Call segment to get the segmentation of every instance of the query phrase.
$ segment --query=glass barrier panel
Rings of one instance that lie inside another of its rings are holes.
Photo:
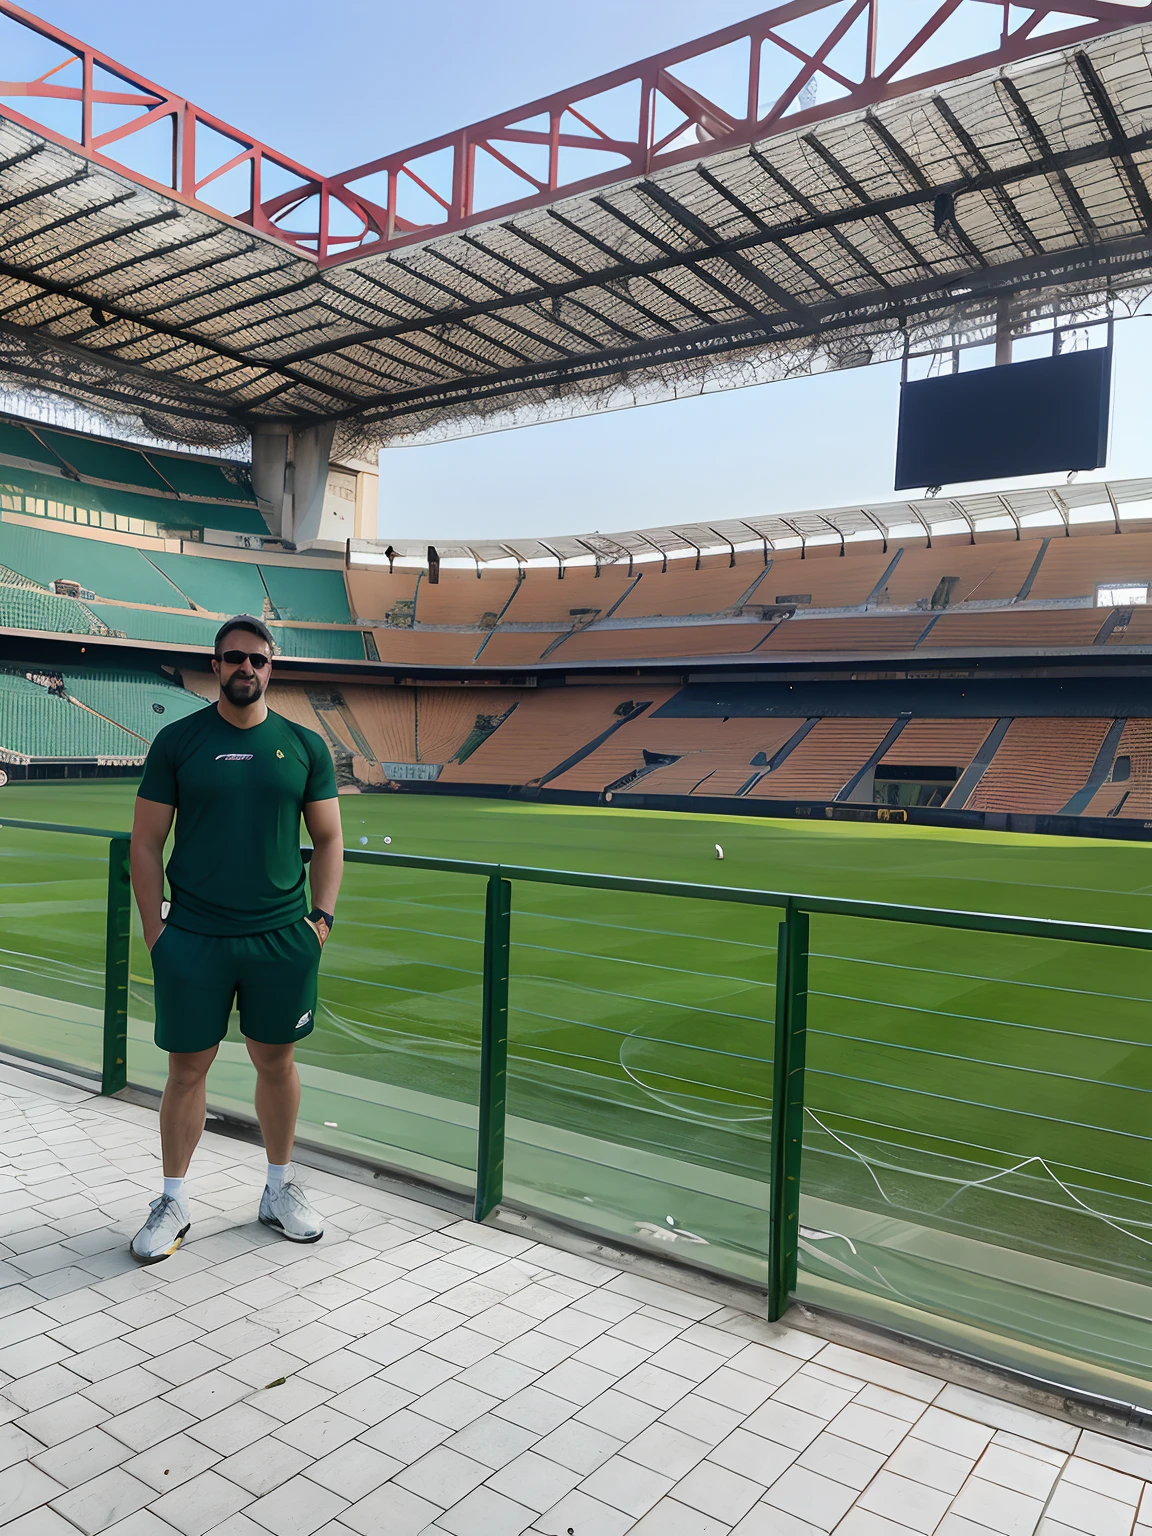
[[[1152,1022],[1149,1018],[1152,954],[1136,950],[830,917],[812,919],[799,1297],[1055,1381],[1152,1408],[1152,1173]]]
[[[765,1284],[766,1270],[776,931],[780,914],[776,909],[516,881],[513,893],[509,1026],[508,1113],[504,1192],[507,1199],[666,1255]]]
[[[102,1066],[106,908],[108,869],[108,841],[98,837],[31,831],[0,824],[0,878],[5,894],[0,906],[0,1049],[99,1076]]]
[[[323,952],[315,1028],[298,1043],[295,1053],[302,1084],[299,1139],[472,1191],[475,1169],[483,950],[484,878],[351,863],[345,865],[338,919]],[[166,1075],[167,1059],[152,1043],[153,1021],[151,971],[141,945],[134,948],[129,1076],[131,1082],[161,1089]],[[252,1119],[255,1077],[234,1010],[227,1035],[208,1078],[209,1108]]]

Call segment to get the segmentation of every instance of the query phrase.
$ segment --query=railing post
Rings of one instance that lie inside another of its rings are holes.
[[[105,1095],[115,1094],[127,1085],[127,1041],[129,978],[131,893],[129,866],[130,839],[117,837],[109,840],[104,985],[103,1046],[101,1092]]]
[[[503,1191],[507,1078],[508,1009],[512,883],[492,874],[487,881],[485,912],[483,991],[476,1190],[474,1220],[483,1222],[501,1202]]]
[[[771,1142],[769,1259],[768,1274],[768,1319],[775,1322],[788,1308],[796,1283],[798,1251],[808,975],[809,914],[788,905],[778,931],[778,946]]]

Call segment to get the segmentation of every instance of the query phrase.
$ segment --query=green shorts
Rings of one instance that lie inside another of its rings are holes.
[[[268,1044],[284,1044],[305,1038],[313,1029],[321,945],[315,932],[303,918],[286,927],[252,936],[206,936],[167,924],[151,950],[154,985],[156,1046],[167,1052],[195,1052],[211,1048],[225,1038],[234,1000],[238,1005],[242,1033],[248,1038]]]

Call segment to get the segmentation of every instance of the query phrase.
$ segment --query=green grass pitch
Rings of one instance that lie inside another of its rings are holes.
[[[1141,953],[827,917],[813,917],[804,1189],[819,1212],[856,1209],[1131,1281],[1147,1267],[1152,1021],[1148,1019],[1152,958]],[[776,911],[525,883],[514,887],[509,1184],[525,1199],[608,1230],[678,1240],[714,1266],[755,1275],[764,1250],[761,1189],[768,1165]],[[814,823],[399,795],[342,796],[347,846],[449,857],[1152,927],[1152,849],[1145,844],[838,822]],[[323,970],[319,1027],[298,1050],[305,1077],[305,1116],[315,1138],[467,1185],[473,1165],[481,970],[482,880],[394,868],[349,866]],[[0,829],[0,942],[5,994],[41,999],[34,1009],[5,1008],[4,1042],[26,1052],[93,1065],[98,1061],[106,851],[98,841]],[[130,826],[132,784],[11,785],[0,794],[0,823],[5,816],[120,829]],[[133,948],[131,1076],[155,1086],[164,1065],[149,1043],[151,995],[147,955],[138,939]],[[221,1098],[244,1099],[240,1047],[221,1054]],[[817,1273],[831,1247],[817,1239],[805,1263]],[[990,1315],[985,1295],[955,1304]]]

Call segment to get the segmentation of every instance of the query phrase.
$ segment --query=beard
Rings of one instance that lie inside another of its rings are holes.
[[[263,695],[264,687],[261,677],[254,675],[247,678],[235,672],[228,680],[221,685],[221,691],[230,703],[238,707],[244,707],[257,701]]]

